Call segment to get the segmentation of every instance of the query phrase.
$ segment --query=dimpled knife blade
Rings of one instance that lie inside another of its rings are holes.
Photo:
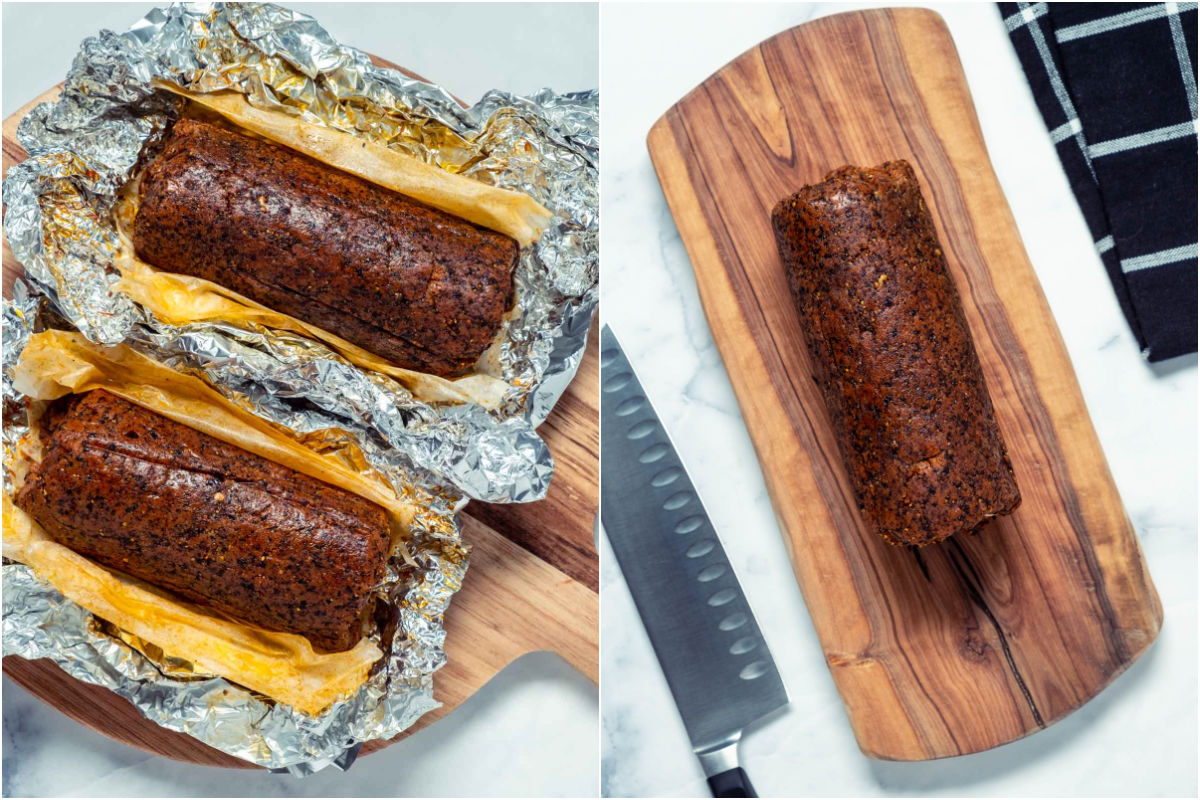
[[[739,796],[737,786],[727,795],[730,779],[745,775],[736,763],[736,744],[745,726],[788,704],[786,690],[735,575],[702,504],[666,432],[611,330],[606,325],[601,332],[601,425],[602,447],[601,519],[696,752],[717,796]],[[748,780],[741,789],[751,791]]]

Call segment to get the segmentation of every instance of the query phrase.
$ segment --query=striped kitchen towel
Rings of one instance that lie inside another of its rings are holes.
[[[1197,351],[1197,4],[1060,3],[998,3],[1001,14],[1125,315],[1145,355],[1151,363]]]

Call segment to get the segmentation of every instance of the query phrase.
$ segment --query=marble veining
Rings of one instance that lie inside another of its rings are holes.
[[[1196,571],[1196,356],[1150,367],[1139,356],[994,5],[982,3],[934,6],[949,24],[967,75],[991,159],[1070,353],[1096,429],[1164,604],[1166,622],[1158,641],[1127,673],[1082,709],[1034,736],[981,754],[914,764],[870,761],[857,748],[787,558],[758,464],[701,309],[691,268],[660,191],[644,142],[649,128],[667,108],[724,64],[766,37],[817,16],[886,4],[797,4],[704,5],[681,14],[679,5],[611,5],[603,7],[604,127],[602,316],[618,336],[662,418],[715,524],[790,692],[790,708],[746,734],[741,759],[761,795],[1194,796],[1197,790]],[[602,786],[607,795],[706,796],[707,787],[607,541],[602,542]]]

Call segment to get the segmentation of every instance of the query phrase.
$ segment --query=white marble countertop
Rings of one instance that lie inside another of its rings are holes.
[[[37,700],[6,679],[3,697],[3,795],[8,796],[459,796],[593,796],[600,776],[596,734],[599,723],[596,687],[551,654],[532,654],[514,662],[455,712],[410,739],[361,760],[344,774],[332,768],[307,779],[187,765],[144,753],[86,729]],[[339,40],[390,59],[439,82],[470,103],[492,87],[527,93],[548,85],[561,92],[598,87],[598,13],[595,6],[556,4],[414,4],[297,3],[288,5],[316,17]],[[63,78],[81,40],[105,27],[122,31],[148,11],[152,3],[5,4],[3,8],[3,111],[6,116]]]
[[[993,4],[969,3],[937,7],[952,31],[971,87],[990,155],[1067,345],[1116,482],[1137,530],[1165,609],[1164,631],[1149,653],[1085,708],[1032,737],[982,754],[927,763],[888,763],[869,760],[858,751],[796,585],[751,444],[703,314],[689,263],[649,162],[644,136],[660,114],[719,67],[765,38],[814,17],[868,5],[751,4],[692,6],[606,5],[603,9],[603,319],[614,328],[670,432],[721,536],[792,696],[790,710],[749,732],[742,746],[742,760],[761,795],[1195,796],[1197,790],[1196,441],[1196,359],[1194,355],[1152,368],[1140,358]],[[602,543],[602,781],[608,795],[705,796],[707,788],[614,558],[606,542]]]

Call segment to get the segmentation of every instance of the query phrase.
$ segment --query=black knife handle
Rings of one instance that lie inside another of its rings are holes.
[[[712,776],[707,779],[714,798],[758,797],[744,769],[740,767],[736,767]]]

